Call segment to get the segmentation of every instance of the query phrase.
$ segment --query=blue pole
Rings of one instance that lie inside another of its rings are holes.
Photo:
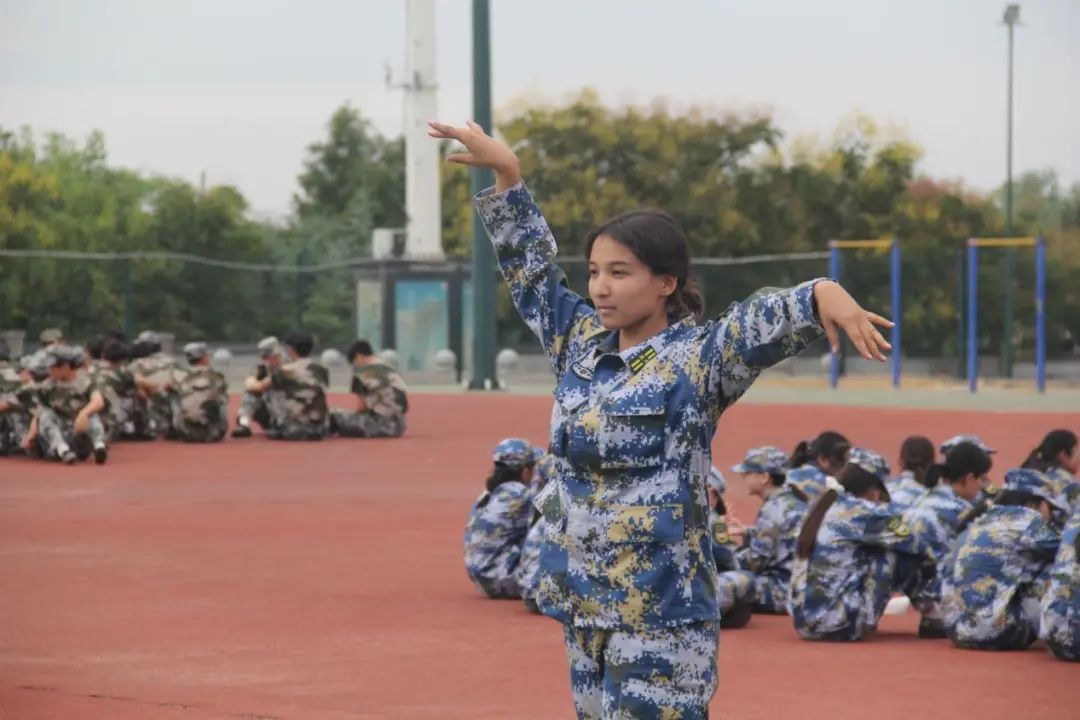
[[[969,389],[972,393],[977,392],[977,360],[978,356],[977,337],[977,308],[978,286],[978,248],[973,239],[968,241],[968,367]]]
[[[893,237],[891,248],[891,289],[892,293],[891,304],[892,320],[894,324],[891,335],[892,355],[892,383],[894,388],[900,388],[901,362],[901,254],[899,241]]]
[[[840,249],[830,242],[829,268],[830,276],[835,282],[840,282]],[[831,349],[830,368],[830,387],[835,390],[838,386],[840,371],[840,353]],[[842,343],[842,336],[839,341]]]
[[[1036,379],[1038,392],[1045,393],[1046,375],[1046,337],[1045,318],[1046,252],[1045,237],[1039,236],[1036,243]]]

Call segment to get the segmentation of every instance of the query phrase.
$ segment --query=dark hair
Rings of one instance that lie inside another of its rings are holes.
[[[129,357],[132,359],[137,359],[148,356],[156,351],[154,344],[143,342],[136,342],[130,346],[129,353]]]
[[[370,356],[374,354],[373,348],[370,342],[364,339],[358,339],[349,346],[346,355],[348,360],[351,364],[355,357],[359,355]]]
[[[116,362],[124,362],[129,358],[130,354],[129,346],[122,342],[114,339],[110,339],[105,342],[100,354],[105,360],[111,363]]]
[[[928,488],[936,486],[936,480],[931,481],[928,477],[928,471],[933,464],[936,454],[934,445],[930,439],[921,435],[914,435],[906,438],[901,445],[900,454],[900,461],[902,469],[913,473],[916,481]]]
[[[836,431],[824,431],[811,441],[800,441],[793,451],[789,463],[790,468],[800,467],[821,457],[825,457],[831,463],[837,465],[843,465],[851,446],[846,437]]]
[[[774,487],[779,487],[783,486],[786,480],[786,473],[782,472],[769,472],[768,475]]]
[[[314,345],[313,337],[309,333],[298,331],[291,334],[285,338],[284,344],[295,351],[299,357],[308,357],[312,352]]]
[[[85,346],[86,351],[90,358],[96,360],[100,360],[102,357],[102,350],[107,338],[102,335],[96,335],[89,339]]]
[[[667,311],[669,322],[674,322],[689,316],[695,319],[701,315],[704,307],[703,298],[695,280],[690,277],[689,246],[687,237],[675,218],[664,211],[645,209],[623,213],[607,220],[591,230],[585,238],[585,258],[590,259],[595,240],[602,235],[608,236],[631,251],[655,275],[667,275],[676,277],[676,288],[667,301]]]
[[[509,482],[523,482],[522,474],[523,476],[524,467],[514,467],[501,463],[496,462],[492,474],[486,481],[486,488],[489,492],[493,492],[499,485]],[[525,466],[530,468],[532,464]]]
[[[828,489],[810,509],[799,532],[796,544],[797,557],[808,560],[816,544],[816,540],[825,515],[838,496],[836,490]],[[872,489],[877,488],[885,492],[885,486],[880,478],[856,465],[847,464],[838,474],[837,479],[847,492],[857,497],[865,497]]]
[[[923,484],[930,488],[935,487],[942,478],[951,483],[958,481],[965,476],[969,474],[980,476],[989,472],[992,467],[992,458],[976,444],[969,442],[962,442],[951,448],[943,463],[934,463],[926,473],[926,480]]]
[[[128,343],[128,338],[125,332],[121,330],[117,329],[113,329],[105,332],[106,338],[111,339],[117,340],[124,343]]]
[[[957,527],[957,534],[963,532],[968,526],[992,507],[999,506],[1022,506],[1037,509],[1045,499],[1030,493],[1014,490],[1004,490],[994,497],[993,501],[982,501],[962,517]]]
[[[1056,429],[1046,434],[1039,446],[1032,450],[1021,467],[1034,469],[1044,472],[1059,465],[1057,457],[1062,451],[1070,455],[1075,449],[1078,442],[1077,435],[1071,431],[1063,429]]]

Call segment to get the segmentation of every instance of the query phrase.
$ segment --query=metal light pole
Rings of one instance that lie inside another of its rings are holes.
[[[1007,123],[1007,169],[1005,195],[1005,235],[1011,237],[1013,234],[1013,194],[1012,171],[1013,127],[1013,69],[1014,29],[1020,18],[1020,6],[1016,4],[1009,4],[1004,11],[1003,22],[1008,28]],[[1011,378],[1013,374],[1013,352],[1012,335],[1013,313],[1013,281],[1015,269],[1015,248],[1009,247],[1006,251],[1004,298],[1004,321],[1002,345],[1002,368],[1004,377]]]
[[[472,377],[468,388],[476,390],[488,390],[497,388],[495,365],[495,263],[493,248],[474,210],[472,247],[473,327],[473,340]],[[490,9],[488,0],[473,0],[472,7],[473,30],[473,118],[487,133],[492,134],[490,39]],[[474,195],[495,183],[493,173],[490,169],[473,168],[471,174],[471,187]]]

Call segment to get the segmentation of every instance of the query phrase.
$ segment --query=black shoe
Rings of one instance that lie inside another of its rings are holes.
[[[249,425],[239,424],[232,430],[231,436],[234,438],[247,438],[252,437],[253,433]]]
[[[918,637],[921,639],[943,639],[947,638],[947,631],[945,626],[942,622],[935,620],[921,619],[918,630]]]
[[[535,599],[527,596],[524,600],[524,604],[527,611],[534,614],[542,614]]]
[[[108,455],[107,448],[105,445],[100,445],[94,448],[93,455],[95,464],[101,465],[105,463]]]
[[[737,604],[728,611],[721,613],[720,623],[720,627],[726,629],[735,629],[745,627],[750,621],[752,614],[752,603],[745,601]]]

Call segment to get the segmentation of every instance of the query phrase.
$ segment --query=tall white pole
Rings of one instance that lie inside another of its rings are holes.
[[[406,0],[406,50],[405,107],[407,249],[408,257],[427,258],[442,258],[441,231],[441,215],[438,144],[431,141],[427,134],[427,121],[437,117],[437,103],[435,39],[435,0]]]

